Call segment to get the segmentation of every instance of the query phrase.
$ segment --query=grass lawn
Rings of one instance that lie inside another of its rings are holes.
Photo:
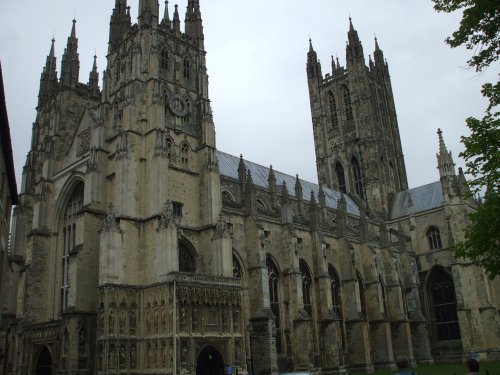
[[[419,375],[466,375],[466,369],[464,363],[455,363],[451,364],[440,364],[420,366],[413,370]],[[480,364],[480,371],[481,375],[500,375],[500,362],[485,362]],[[393,375],[397,373],[397,370],[378,370],[375,375]],[[361,372],[356,372],[351,375],[364,375],[367,373]]]

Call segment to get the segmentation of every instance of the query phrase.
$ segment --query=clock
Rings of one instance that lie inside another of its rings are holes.
[[[168,99],[168,105],[173,114],[179,117],[184,117],[188,114],[189,110],[189,108],[188,103],[186,98],[180,95],[176,94],[172,94]]]

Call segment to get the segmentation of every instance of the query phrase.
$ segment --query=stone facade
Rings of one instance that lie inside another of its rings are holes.
[[[454,173],[453,162],[440,135],[440,181],[428,188],[408,189],[388,69],[377,44],[374,61],[365,66],[361,44],[352,25],[348,35],[347,69],[332,63],[333,72],[324,77],[311,43],[307,68],[320,185],[314,184],[218,151],[210,105],[200,4],[198,0],[189,0],[183,33],[178,10],[160,17],[156,0],[139,0],[139,23],[132,25],[127,0],[116,0],[110,26],[108,64],[100,91],[96,63],[86,84],[80,83],[75,20],[58,77],[53,44],[42,74],[37,118],[33,130],[33,142],[26,163],[13,234],[15,262],[11,264],[10,280],[18,295],[8,306],[17,319],[8,329],[6,370],[8,374],[153,374],[222,374],[229,365],[240,373],[267,374],[293,370],[313,370],[328,375],[393,366],[396,355],[408,355],[413,363],[429,363],[476,351],[484,358],[496,358],[500,347],[497,304],[500,288],[472,265],[458,262],[449,250],[450,243],[459,239],[476,202],[461,199],[463,175]]]
[[[9,124],[5,98],[2,70],[0,64],[0,301],[9,301],[10,306],[2,306],[2,310],[0,314],[0,366],[3,365],[5,357],[5,334],[10,324],[12,323],[13,315],[8,313],[12,310],[12,305],[13,301],[9,293],[12,289],[8,272],[8,266],[10,258],[10,230],[12,206],[18,204],[16,183],[14,167]]]

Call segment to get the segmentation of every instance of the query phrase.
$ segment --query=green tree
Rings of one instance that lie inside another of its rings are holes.
[[[471,194],[475,194],[486,189],[485,200],[478,210],[470,215],[470,225],[465,232],[465,240],[455,246],[456,256],[466,258],[483,267],[491,278],[500,275],[500,143],[500,113],[498,109],[500,102],[500,82],[483,84],[482,94],[490,101],[483,119],[468,118],[466,122],[471,134],[461,138],[466,150],[459,155],[465,159],[466,165],[466,171],[472,178],[467,183]],[[492,64],[496,63],[500,57],[500,0],[432,0],[437,11],[446,12],[463,11],[459,29],[452,34],[446,41],[452,48],[463,46],[474,52],[467,64],[478,72],[482,72]]]

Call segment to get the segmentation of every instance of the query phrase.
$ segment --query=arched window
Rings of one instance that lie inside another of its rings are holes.
[[[340,280],[337,273],[335,269],[332,265],[329,264],[328,271],[330,278],[330,284],[332,300],[333,308],[334,313],[342,320],[342,312],[341,291],[341,287]]]
[[[183,167],[186,168],[188,167],[189,157],[189,147],[185,142],[181,147],[181,162]]]
[[[355,191],[358,196],[362,199],[364,199],[364,188],[363,183],[362,172],[358,161],[354,156],[351,161],[352,171],[354,182]]]
[[[427,232],[427,236],[429,243],[429,247],[431,250],[440,249],[442,248],[440,233],[439,229],[437,227],[433,226],[434,227],[429,228]]]
[[[338,123],[337,108],[335,99],[334,95],[332,91],[328,91],[328,98],[330,114],[330,121],[333,128],[336,129],[338,128]]]
[[[236,278],[241,279],[243,275],[242,268],[242,267],[237,257],[233,254],[233,277]]]
[[[436,336],[439,341],[460,339],[461,338],[457,312],[457,304],[453,279],[444,269],[437,267],[433,270],[429,280],[429,292],[431,299],[433,320]]]
[[[169,137],[167,137],[165,141],[165,146],[168,159],[171,159],[172,157],[173,142],[171,138]]]
[[[191,64],[189,59],[187,58],[185,58],[183,64],[183,74],[184,78],[189,79],[190,79],[191,74],[190,71],[190,66]]]
[[[366,320],[367,317],[366,305],[365,292],[365,286],[362,277],[358,270],[357,275],[357,290],[358,294],[360,311],[362,315]]]
[[[195,273],[196,271],[196,265],[195,258],[191,250],[182,242],[180,242],[179,245],[179,271],[182,272],[191,273]]]
[[[76,240],[77,224],[78,218],[82,215],[80,211],[83,205],[84,186],[83,182],[79,182],[75,188],[67,203],[63,218],[63,248],[61,260],[61,298],[60,302],[61,312],[64,312],[68,307],[68,298],[70,285],[69,280],[69,258],[70,254],[75,248]]]
[[[381,304],[380,309],[382,313],[387,314],[388,314],[387,305],[387,301],[386,292],[385,283],[381,275],[379,275],[379,282],[380,290]]]
[[[88,338],[87,329],[83,326],[80,330],[79,334],[78,343],[78,357],[79,355],[78,364],[78,368],[81,369],[86,369],[88,365]]]
[[[353,125],[354,115],[353,117],[352,105],[351,96],[349,90],[346,86],[344,86],[343,95],[344,103],[344,107],[346,115],[346,119],[348,127],[350,127]]]
[[[346,186],[344,170],[341,163],[339,162],[337,162],[335,166],[335,170],[337,178],[339,190],[343,193],[347,193]]]
[[[302,280],[302,288],[303,300],[304,308],[312,318],[312,280],[309,268],[305,262],[301,259],[299,266],[301,274]]]
[[[165,47],[164,47],[161,52],[160,59],[160,65],[161,69],[168,70],[169,68],[169,52],[167,48]]]
[[[276,265],[272,259],[268,256],[266,259],[266,266],[268,269],[269,289],[270,305],[271,310],[275,317],[276,343],[276,353],[282,353],[282,341],[281,337],[280,316],[279,284],[279,273]]]
[[[256,200],[257,206],[261,208],[262,209],[267,210],[267,206],[266,205],[262,199],[257,198]]]

